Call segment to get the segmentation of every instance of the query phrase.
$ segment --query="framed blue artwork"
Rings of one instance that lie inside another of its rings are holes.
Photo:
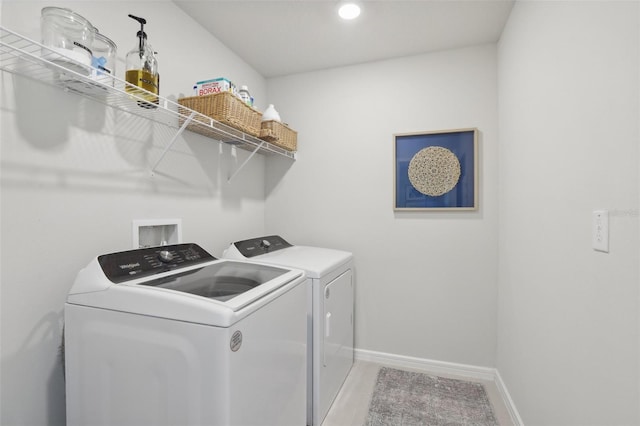
[[[394,135],[394,210],[403,211],[476,210],[478,206],[478,165],[477,128],[464,129]]]

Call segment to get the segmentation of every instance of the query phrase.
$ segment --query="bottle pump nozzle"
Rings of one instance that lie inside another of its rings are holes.
[[[146,23],[146,19],[139,17],[137,17],[131,14],[128,14],[129,17],[139,22],[141,26],[141,30],[137,32],[137,36],[139,39],[139,54],[142,59],[143,53],[143,39],[147,38],[147,36],[145,32],[144,31],[144,26]]]

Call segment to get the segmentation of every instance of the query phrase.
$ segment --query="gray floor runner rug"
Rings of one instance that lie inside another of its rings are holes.
[[[365,426],[397,426],[438,425],[498,426],[483,384],[446,378],[382,367],[378,374]]]

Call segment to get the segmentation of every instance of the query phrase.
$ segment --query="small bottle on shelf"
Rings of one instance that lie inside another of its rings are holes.
[[[241,99],[242,99],[244,103],[250,106],[253,106],[253,99],[250,94],[246,85],[242,85],[238,94]]]

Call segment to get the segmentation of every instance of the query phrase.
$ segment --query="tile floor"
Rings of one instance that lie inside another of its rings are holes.
[[[351,371],[325,419],[321,426],[359,426],[363,425],[367,415],[369,404],[379,368],[383,365],[366,361],[356,361]],[[514,426],[508,411],[495,383],[491,381],[471,379],[445,374],[436,374],[426,371],[422,371],[429,374],[465,380],[471,380],[485,384],[484,385],[496,417],[500,426]],[[420,371],[416,369],[406,368],[411,371]],[[401,369],[403,368],[389,366],[395,368]]]

